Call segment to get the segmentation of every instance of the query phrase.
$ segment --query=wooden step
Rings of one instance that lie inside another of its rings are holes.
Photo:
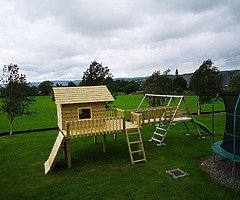
[[[127,132],[126,134],[130,135],[139,134],[138,132]]]
[[[163,142],[153,137],[151,139],[154,141],[161,143]]]
[[[142,142],[139,141],[131,141],[133,142],[129,142],[129,144],[137,144]]]
[[[143,150],[137,150],[135,151],[131,151],[132,154],[135,153],[143,152]]]
[[[166,131],[166,129],[160,127],[156,127],[157,131],[158,130]]]
[[[144,159],[139,159],[141,160],[137,160],[133,161],[134,163],[143,162],[143,161],[146,162],[146,160]]]
[[[162,137],[165,135],[155,132],[154,133],[154,134]]]

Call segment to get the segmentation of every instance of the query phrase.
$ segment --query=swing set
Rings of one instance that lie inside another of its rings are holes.
[[[151,137],[150,141],[156,142],[158,146],[166,144],[164,142],[164,141],[170,129],[173,124],[179,122],[183,122],[188,133],[189,135],[190,131],[187,122],[192,122],[196,131],[201,138],[202,136],[197,126],[198,126],[205,131],[211,133],[211,132],[205,125],[200,122],[196,121],[192,116],[185,99],[183,95],[167,95],[149,94],[145,94],[139,105],[137,109],[140,109],[143,104],[143,102],[147,100],[147,101],[151,107],[160,107],[165,106],[172,109],[172,111],[169,116],[167,116],[170,120],[159,120],[160,124],[157,125],[152,137]],[[161,121],[165,122],[161,124]],[[166,118],[166,114],[165,117]]]

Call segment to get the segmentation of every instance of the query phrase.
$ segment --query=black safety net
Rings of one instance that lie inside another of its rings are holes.
[[[240,156],[240,99],[238,103],[237,102],[240,94],[232,93],[221,94],[225,107],[226,113],[226,122],[225,127],[223,140],[221,146],[222,148],[230,153],[234,154],[234,147],[235,149],[235,154],[239,156]],[[235,146],[234,143],[234,131],[235,133]],[[235,112],[234,114],[235,108],[237,106],[236,114]],[[235,127],[234,126],[234,119],[236,120]]]

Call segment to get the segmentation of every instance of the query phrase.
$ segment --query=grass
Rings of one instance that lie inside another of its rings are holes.
[[[54,101],[51,101],[51,96],[38,96],[35,103],[31,105],[30,110],[34,115],[29,116],[25,116],[16,118],[13,123],[13,131],[17,131],[30,130],[45,128],[51,128],[56,127],[57,123],[56,107]],[[115,98],[117,100],[110,104],[111,107],[115,107],[123,109],[128,109],[137,108],[143,97],[143,94],[134,94],[130,95],[119,95]],[[3,132],[8,132],[9,128],[8,120],[5,114],[0,111],[0,134]],[[197,110],[196,104],[197,100],[197,96],[186,96],[186,101],[191,112],[196,112]],[[216,110],[223,110],[224,108],[223,103],[219,101],[216,105]],[[203,104],[203,111],[211,111],[211,104]],[[145,102],[142,106],[148,106]],[[0,103],[1,105],[1,98]]]
[[[49,128],[56,127],[57,121],[56,105],[55,105],[54,101],[51,101],[51,97],[49,96],[38,96],[35,103],[31,104],[30,108],[30,112],[32,112],[32,116],[26,116],[18,117],[14,120],[13,125],[13,129],[14,131],[25,130],[31,130],[45,128]],[[9,129],[9,124],[8,120],[6,116],[3,112],[0,111],[0,119],[1,117],[0,124],[0,133],[3,132],[7,132]]]
[[[239,199],[240,192],[223,186],[212,180],[207,173],[201,170],[199,166],[200,159],[211,154],[211,136],[199,140],[192,126],[191,129],[193,133],[189,136],[185,135],[186,131],[182,123],[180,123],[172,127],[167,137],[167,145],[159,147],[147,141],[153,133],[154,127],[149,125],[144,127],[143,132],[143,139],[147,157],[149,163],[131,165],[126,142],[124,134],[120,134],[117,141],[113,140],[111,135],[107,136],[108,142],[108,152],[104,154],[102,151],[101,137],[98,137],[99,141],[97,144],[93,144],[92,138],[81,138],[71,140],[73,167],[67,170],[62,154],[58,157],[54,171],[48,175],[44,175],[44,169],[43,164],[48,157],[57,134],[57,131],[52,131],[40,133],[19,134],[11,137],[7,136],[1,137],[0,154],[1,163],[0,168],[0,187],[1,199]],[[190,176],[175,180],[164,171],[175,168],[179,168],[188,173]],[[217,122],[216,127],[218,132],[222,132],[224,121],[224,114],[217,114],[216,118]],[[210,116],[196,117],[200,120],[205,120],[208,126],[210,123]],[[217,136],[221,139],[221,133]]]
[[[1,199],[125,199],[221,199],[238,199],[240,195],[240,191],[224,187],[211,179],[207,173],[201,170],[199,166],[201,158],[211,155],[211,136],[207,135],[206,139],[199,139],[193,126],[190,123],[190,128],[193,133],[189,136],[185,135],[186,131],[182,123],[178,123],[169,131],[166,142],[168,145],[160,147],[148,142],[154,130],[154,126],[148,125],[144,126],[143,131],[143,139],[148,162],[146,163],[131,165],[127,146],[124,134],[119,134],[117,141],[113,140],[111,135],[107,136],[108,144],[108,151],[104,154],[102,151],[102,146],[101,137],[98,137],[98,143],[94,144],[92,138],[80,138],[71,140],[72,157],[73,165],[72,169],[67,169],[64,159],[62,154],[58,157],[54,171],[48,175],[44,175],[44,169],[43,164],[47,159],[57,135],[57,131],[52,131],[32,133],[9,136],[2,136],[0,142],[0,189]],[[55,125],[53,121],[56,120],[55,116],[54,103],[50,101],[50,97],[40,97],[37,101],[48,108],[35,107],[40,111],[45,110],[38,119],[32,120],[26,120],[22,128],[27,128],[32,125],[35,121],[43,126],[47,124]],[[114,106],[126,109],[138,105],[140,97],[132,95],[125,97],[119,96]],[[224,113],[216,114],[216,126],[217,138],[221,139],[225,121]],[[188,173],[189,176],[175,180],[164,171],[175,168],[179,168]],[[205,115],[203,116],[195,116],[196,119],[203,122],[209,127],[211,126],[211,115]]]

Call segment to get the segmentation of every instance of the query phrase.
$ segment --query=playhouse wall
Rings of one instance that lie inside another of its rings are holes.
[[[61,109],[61,105],[58,104],[56,105],[57,109],[57,113],[58,123],[58,127],[61,128],[62,128],[62,116]]]
[[[91,108],[92,112],[92,119],[98,118],[102,118],[106,117],[106,103],[104,102],[98,102],[96,103],[87,103],[69,104],[65,104],[61,105],[61,108],[58,115],[59,120],[58,118],[59,123],[58,124],[61,129],[65,130],[65,122],[68,121],[77,121],[78,119],[78,109],[81,108]]]

